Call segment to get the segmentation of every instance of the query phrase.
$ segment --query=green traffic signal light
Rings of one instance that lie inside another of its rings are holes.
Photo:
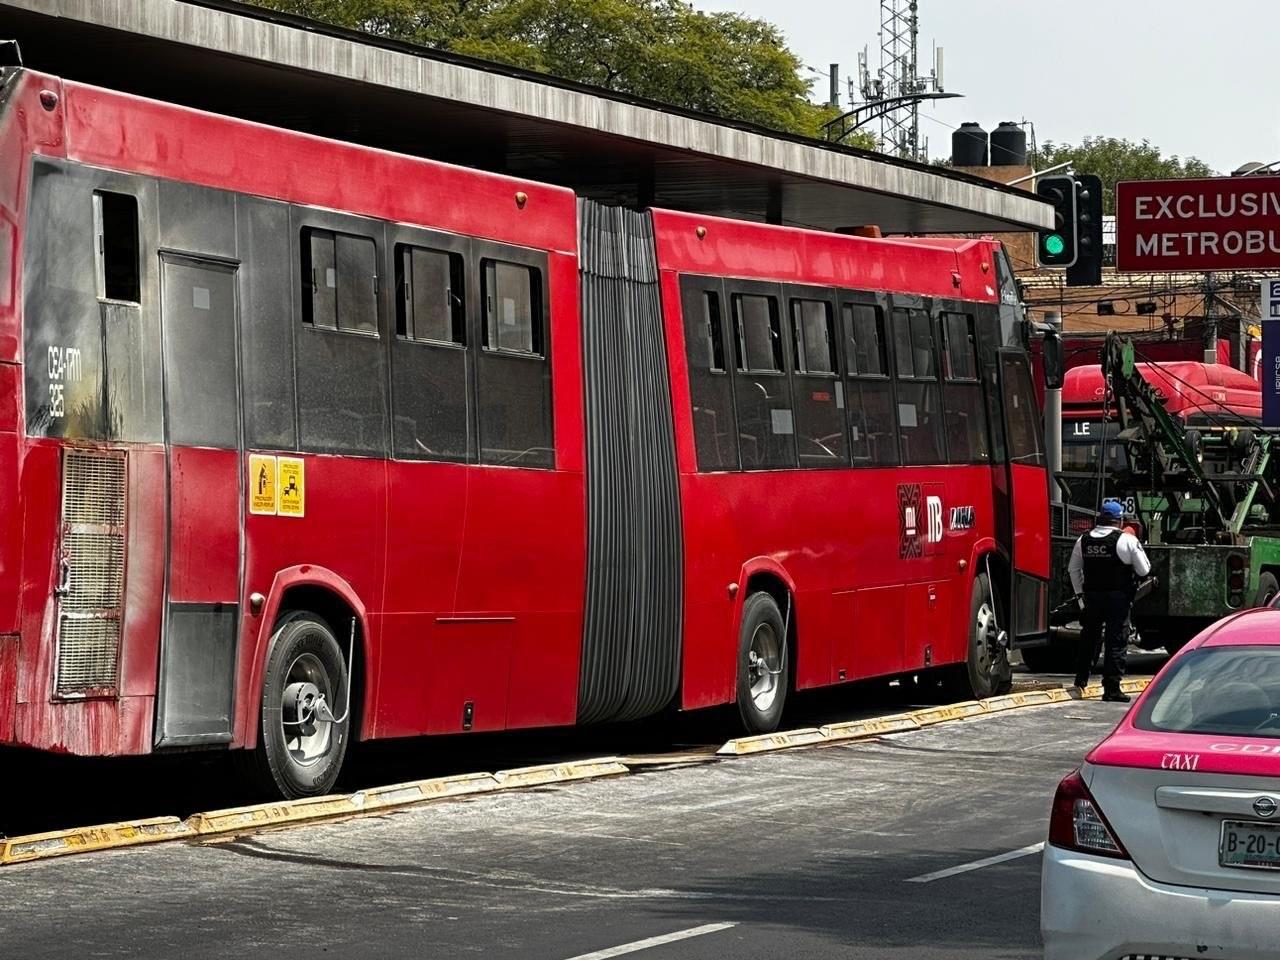
[[[1051,256],[1058,257],[1065,251],[1065,242],[1062,236],[1056,233],[1045,236],[1043,243],[1045,252]]]

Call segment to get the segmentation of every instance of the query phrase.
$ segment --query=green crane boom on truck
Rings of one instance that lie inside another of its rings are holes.
[[[1068,644],[1078,626],[1067,566],[1076,538],[1093,524],[1100,498],[1120,500],[1145,543],[1157,582],[1136,599],[1132,620],[1140,646],[1176,650],[1207,624],[1237,610],[1269,603],[1280,593],[1280,498],[1280,431],[1268,431],[1225,409],[1209,392],[1185,381],[1178,389],[1202,395],[1201,415],[1191,427],[1166,411],[1166,398],[1144,377],[1132,342],[1111,333],[1103,343],[1101,371],[1104,388],[1102,438],[1092,478],[1076,471],[1059,479],[1067,502],[1054,510],[1052,555],[1054,574],[1050,597],[1057,628],[1049,646],[1023,651],[1024,660],[1032,671],[1062,667]],[[1120,445],[1124,455],[1108,455],[1110,444]]]

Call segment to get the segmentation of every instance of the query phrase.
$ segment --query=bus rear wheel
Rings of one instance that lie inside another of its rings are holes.
[[[755,592],[746,599],[742,613],[738,654],[737,702],[743,727],[751,734],[768,733],[778,728],[789,686],[789,658],[787,654],[786,625],[775,599],[766,592]]]
[[[283,616],[273,636],[263,683],[260,728],[255,763],[262,786],[287,799],[317,796],[330,792],[339,775],[346,752],[350,725],[347,690],[348,670],[339,645],[326,622],[310,612],[298,611]]]

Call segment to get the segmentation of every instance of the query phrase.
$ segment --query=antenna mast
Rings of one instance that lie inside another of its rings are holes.
[[[883,104],[884,110],[880,112],[882,150],[900,157],[918,160],[927,155],[927,139],[922,143],[919,133],[919,105],[922,99],[935,99],[942,91],[942,48],[935,48],[933,66],[927,78],[918,74],[918,3],[914,0],[881,0],[881,22],[879,34],[880,64],[875,77],[871,76],[866,49],[859,56],[859,95],[864,105]]]

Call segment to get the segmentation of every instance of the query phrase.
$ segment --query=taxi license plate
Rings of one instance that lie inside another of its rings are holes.
[[[1280,870],[1280,824],[1245,821],[1225,820],[1222,824],[1219,858],[1220,866],[1254,869]]]

